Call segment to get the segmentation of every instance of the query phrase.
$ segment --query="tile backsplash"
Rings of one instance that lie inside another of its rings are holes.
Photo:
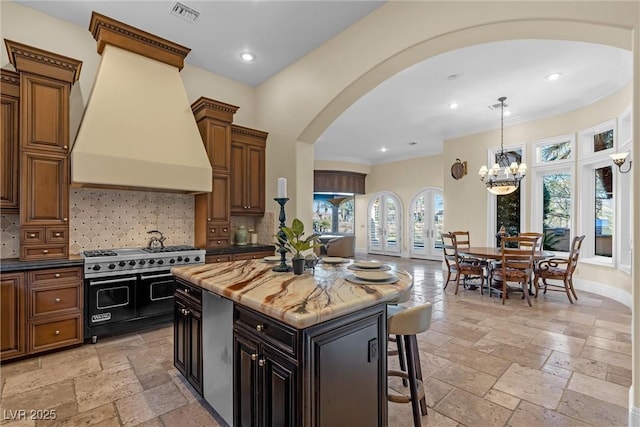
[[[116,190],[71,189],[69,202],[70,216],[70,254],[76,254],[83,250],[117,248],[146,247],[150,237],[147,232],[151,230],[160,230],[166,238],[165,245],[193,245],[194,203],[194,196],[174,193],[149,192]],[[263,217],[231,217],[231,238],[238,225],[244,225],[258,233],[258,242],[262,244],[272,244],[276,226],[275,212],[266,212]],[[2,234],[1,258],[12,258],[19,257],[19,215],[3,215],[1,216]]]

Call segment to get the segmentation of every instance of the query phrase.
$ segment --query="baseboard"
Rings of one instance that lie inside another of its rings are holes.
[[[628,426],[640,426],[640,408],[634,406],[633,385],[631,385],[629,393],[629,411]]]
[[[622,289],[605,284],[582,279],[574,278],[573,282],[575,290],[581,290],[599,295],[610,298],[623,304],[631,309],[632,307],[632,297],[630,293]]]

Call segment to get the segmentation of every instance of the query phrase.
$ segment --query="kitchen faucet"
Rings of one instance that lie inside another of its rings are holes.
[[[158,230],[152,230],[147,232],[148,234],[157,233],[161,236],[160,237],[154,236],[151,237],[148,244],[148,248],[151,249],[160,249],[164,248],[164,243],[163,243],[166,239],[167,238],[163,236],[163,233]]]

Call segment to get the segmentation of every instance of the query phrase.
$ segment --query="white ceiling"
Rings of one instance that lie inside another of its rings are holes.
[[[346,110],[322,135],[314,147],[317,160],[343,160],[374,164],[440,153],[443,139],[499,128],[500,112],[488,109],[502,96],[506,96],[511,116],[505,118],[505,127],[573,110],[614,93],[630,80],[632,73],[631,52],[604,46],[575,42],[545,40],[515,40],[478,45],[442,54],[406,69],[379,85]],[[344,1],[203,1],[185,0],[180,2],[194,8],[201,13],[197,23],[190,23],[168,14],[175,1],[17,1],[24,5],[88,28],[91,12],[95,11],[193,49],[185,62],[250,85],[258,85],[380,6],[384,2]],[[239,60],[239,52],[250,49],[258,59],[250,65]],[[545,77],[554,71],[563,75],[555,82],[546,81]],[[460,104],[456,110],[448,109],[451,102]],[[505,146],[510,144],[505,134]]]

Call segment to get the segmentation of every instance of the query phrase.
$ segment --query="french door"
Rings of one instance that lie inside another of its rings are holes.
[[[370,202],[368,210],[369,214],[368,223],[368,252],[373,254],[392,255],[398,256],[401,255],[402,245],[402,234],[401,223],[402,207],[398,198],[390,192],[383,192],[374,196]]]
[[[410,258],[434,259],[437,260],[442,259],[442,239],[444,212],[444,203],[442,191],[437,189],[425,189],[415,196],[410,206]]]

